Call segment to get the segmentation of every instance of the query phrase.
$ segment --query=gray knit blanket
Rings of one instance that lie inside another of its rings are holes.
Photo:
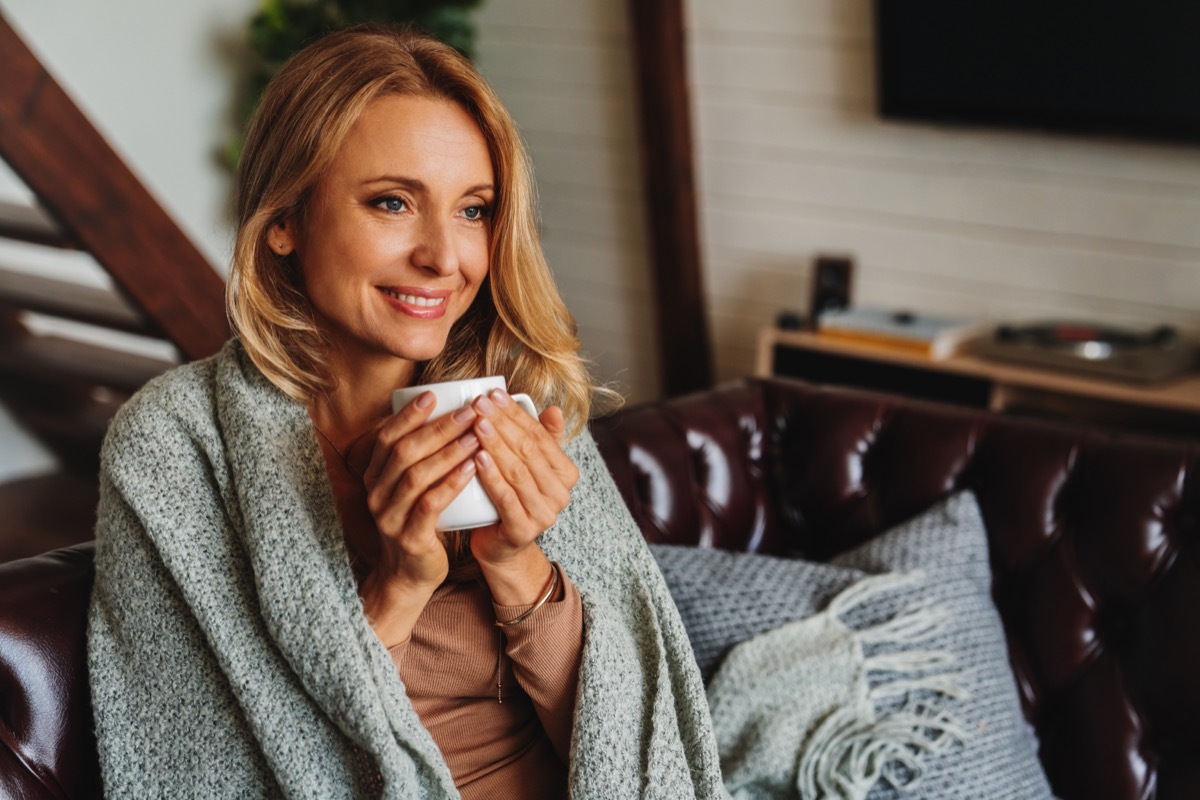
[[[124,406],[112,424],[103,450],[94,593],[89,614],[88,663],[105,795],[115,797],[457,798],[458,794],[440,752],[421,724],[388,654],[362,613],[318,443],[306,411],[267,382],[233,341],[216,357],[179,368],[152,382]],[[562,564],[583,595],[585,638],[569,770],[571,796],[580,799],[725,797],[704,688],[684,629],[666,586],[589,436],[584,434],[567,447],[583,476],[568,508],[540,541],[547,555]]]

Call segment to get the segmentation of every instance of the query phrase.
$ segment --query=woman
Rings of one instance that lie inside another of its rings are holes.
[[[358,28],[324,38],[291,59],[268,88],[250,129],[238,177],[238,231],[228,293],[235,338],[214,358],[175,370],[144,388],[114,420],[102,456],[96,580],[89,625],[89,665],[104,783],[112,796],[479,797],[721,797],[715,748],[698,673],[667,590],[584,429],[593,395],[573,331],[537,244],[531,181],[514,124],[482,79],[453,50],[421,36]],[[432,422],[427,394],[391,415],[388,395],[401,386],[498,373],[546,409],[534,420],[500,391]],[[436,516],[476,473],[497,507],[501,521],[468,534],[435,532]]]

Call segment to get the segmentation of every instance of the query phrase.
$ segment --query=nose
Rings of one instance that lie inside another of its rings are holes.
[[[459,268],[459,254],[452,223],[432,216],[426,216],[420,224],[416,242],[412,252],[413,265],[423,271],[442,276],[454,274]]]

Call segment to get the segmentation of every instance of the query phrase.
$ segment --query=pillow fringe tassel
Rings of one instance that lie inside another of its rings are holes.
[[[864,668],[872,680],[866,696],[873,713],[863,716],[862,706],[846,705],[831,712],[810,735],[801,757],[797,778],[800,797],[863,800],[878,780],[886,780],[898,789],[912,789],[922,780],[924,755],[944,753],[967,739],[967,732],[954,716],[936,706],[937,697],[965,698],[967,694],[962,686],[963,672],[950,652],[918,648],[921,642],[943,630],[950,619],[949,610],[929,602],[910,606],[883,623],[852,632],[860,644],[887,648],[864,658]],[[925,579],[922,571],[874,576],[855,583],[832,600],[827,610],[839,618],[883,592],[895,591]]]

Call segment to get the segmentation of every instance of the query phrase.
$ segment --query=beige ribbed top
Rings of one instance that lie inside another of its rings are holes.
[[[561,581],[554,597],[524,622],[500,630],[494,620],[510,621],[532,606],[496,606],[482,580],[443,584],[437,589],[417,622],[410,639],[389,649],[415,709],[441,750],[464,800],[519,798],[537,800],[567,797],[567,770],[577,681],[582,649],[582,605],[579,593],[560,568]]]

